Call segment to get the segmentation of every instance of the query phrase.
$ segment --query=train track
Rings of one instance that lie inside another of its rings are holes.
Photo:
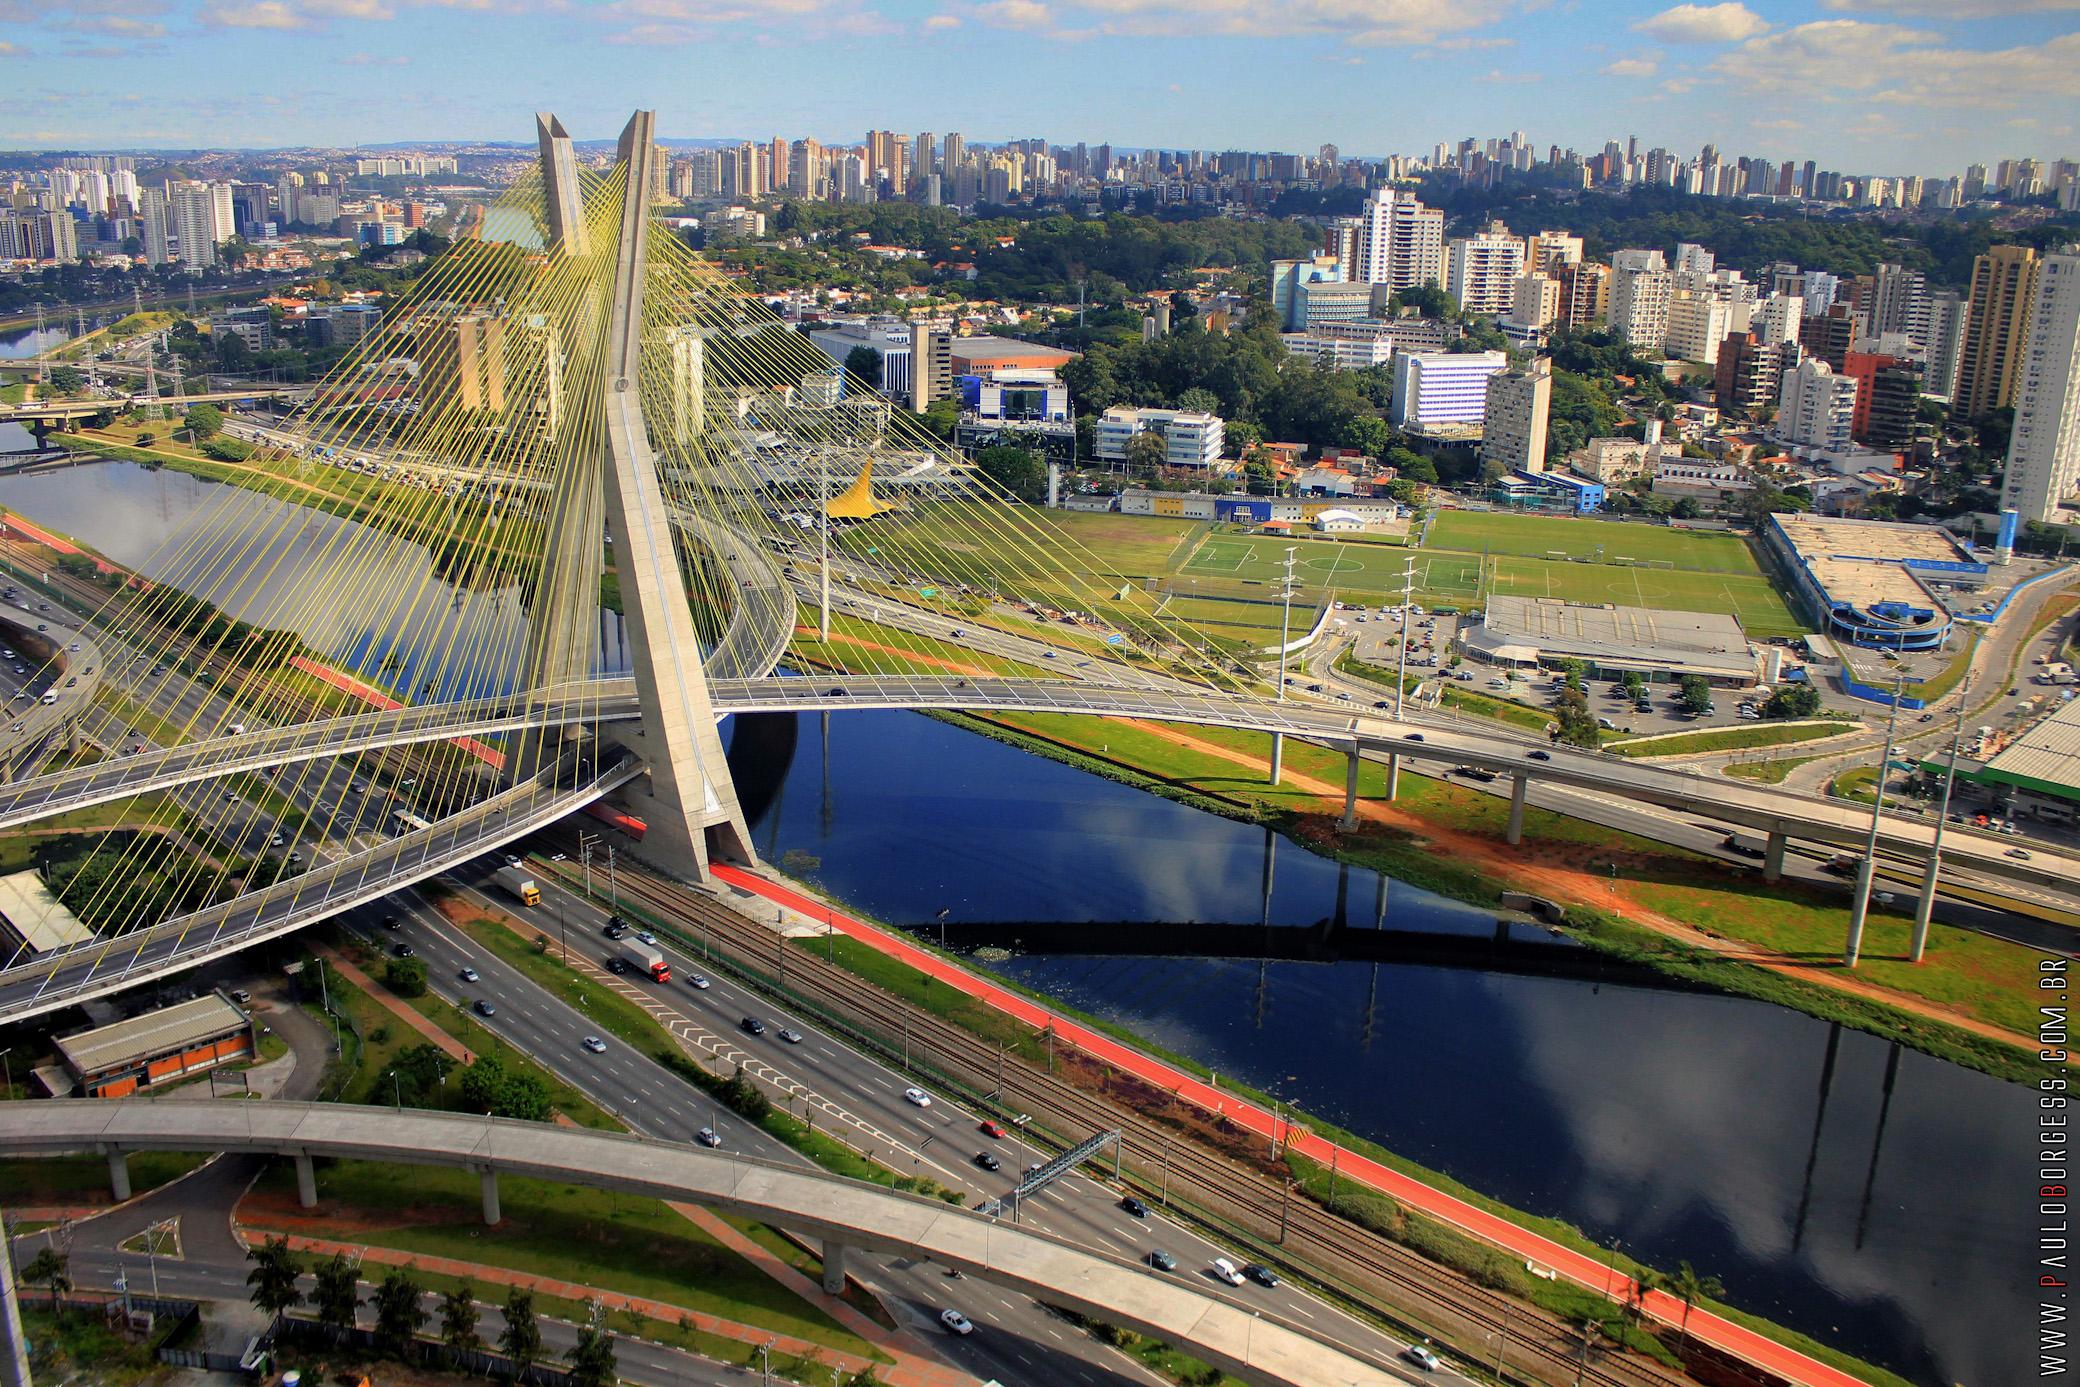
[[[750,984],[807,1012],[849,1039],[1006,1117],[1028,1115],[1027,1127],[1064,1148],[1098,1131],[1120,1131],[1119,1182],[1274,1261],[1362,1310],[1438,1341],[1462,1345],[1464,1356],[1493,1372],[1499,1341],[1507,1380],[1623,1387],[1672,1387],[1692,1380],[1638,1355],[1586,1349],[1577,1326],[1478,1283],[1331,1211],[1266,1171],[1249,1167],[891,994],[696,891],[626,868],[619,875],[619,902],[625,913],[641,913],[683,948],[717,960]],[[577,887],[578,874],[568,860],[551,866]],[[1075,1064],[1102,1063],[1072,1051]]]

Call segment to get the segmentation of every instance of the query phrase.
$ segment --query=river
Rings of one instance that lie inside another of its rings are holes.
[[[1025,949],[987,965],[1536,1214],[1557,1216],[1666,1270],[1682,1259],[1725,1281],[1730,1300],[1935,1387],[2013,1383],[2031,1376],[2034,1096],[2027,1090],[1766,1004],[1631,981],[1600,981],[1409,964],[1070,954]],[[731,729],[732,756],[760,850],[882,919],[922,925],[947,910],[958,921],[1264,922],[1298,930],[1342,913],[1369,930],[1384,890],[1386,930],[1487,934],[1493,922],[1479,912],[1277,842],[1265,896],[1266,833],[1157,798],[916,714],[854,713],[745,721]],[[149,572],[162,543],[208,516],[216,487],[172,473],[110,463],[43,477],[0,478],[0,502]],[[292,582],[302,547],[289,548],[275,580]],[[426,557],[402,547],[392,561],[424,570]],[[384,630],[409,660],[412,632]],[[343,522],[312,514],[311,535]]]

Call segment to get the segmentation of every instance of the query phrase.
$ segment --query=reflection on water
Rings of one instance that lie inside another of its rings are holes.
[[[2029,1223],[2016,1191],[2028,1191],[2033,1110],[2026,1090],[1762,1003],[1674,990],[1411,965],[1020,954],[999,970],[1531,1211],[1560,1217],[1664,1269],[1684,1259],[1727,1283],[1731,1300],[1935,1386],[2024,1381]],[[925,923],[947,908],[958,919],[1212,921],[1309,925],[1337,914],[1340,879],[1354,924],[1370,926],[1376,880],[1281,842],[1267,880],[1263,833],[1085,774],[915,714],[802,716],[793,738],[746,719],[731,743],[760,850],[776,862],[785,854],[844,899],[890,921]],[[1390,882],[1385,925],[1395,930],[1488,929],[1490,916]]]

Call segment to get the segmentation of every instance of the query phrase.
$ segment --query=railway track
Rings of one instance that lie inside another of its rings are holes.
[[[1269,1171],[1239,1163],[1112,1100],[887,992],[698,892],[625,867],[618,878],[623,913],[641,913],[685,949],[721,963],[749,983],[802,1010],[862,1046],[1007,1118],[1028,1115],[1027,1127],[1063,1149],[1097,1131],[1121,1131],[1116,1170],[1119,1182],[1279,1264],[1375,1317],[1453,1345],[1492,1373],[1499,1345],[1507,1380],[1616,1387],[1672,1387],[1692,1380],[1641,1356],[1586,1347],[1578,1327],[1433,1262],[1410,1248],[1332,1212]],[[1062,1044],[1074,1066],[1109,1067]],[[575,889],[579,875],[568,861],[550,865]],[[1159,1102],[1156,1090],[1128,1096]]]

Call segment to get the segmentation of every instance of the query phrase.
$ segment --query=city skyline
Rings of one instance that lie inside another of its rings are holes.
[[[1928,173],[2012,155],[2062,156],[2080,127],[2080,97],[2069,77],[2080,57],[2080,17],[2030,0],[1939,6],[1924,0],[1831,0],[1824,6],[1737,3],[1600,7],[1312,0],[1258,12],[1224,0],[1194,7],[1165,0],[1000,0],[971,4],[806,0],[756,9],[715,0],[621,0],[595,5],[489,7],[389,4],[381,0],[192,0],[121,11],[93,1],[22,13],[0,61],[23,78],[0,103],[0,144],[29,148],[268,148],[504,139],[532,109],[555,105],[579,139],[608,137],[630,87],[654,91],[663,135],[684,140],[889,127],[961,129],[980,142],[1025,138],[1109,140],[1121,148],[1310,149],[1327,141],[1356,156],[1423,152],[1438,142],[1520,127],[1537,143],[1591,149],[1635,133],[1648,143],[1803,159],[1878,173]],[[215,64],[246,73],[293,66],[295,90],[220,91],[195,79]],[[1017,55],[1016,110],[999,83],[960,81]],[[728,87],[698,91],[703,52],[727,50]]]

